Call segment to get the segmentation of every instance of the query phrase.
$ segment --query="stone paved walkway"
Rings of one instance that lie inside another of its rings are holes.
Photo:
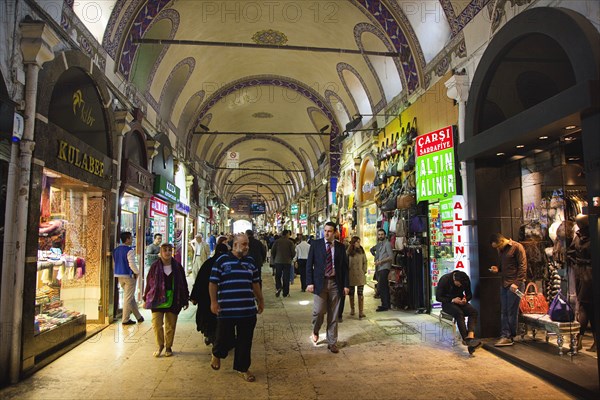
[[[566,399],[572,396],[480,348],[471,358],[463,345],[452,346],[450,342],[451,331],[447,325],[440,326],[432,316],[396,311],[374,313],[378,300],[373,299],[372,291],[366,287],[366,319],[348,316],[349,305],[339,330],[340,354],[331,354],[324,343],[315,346],[310,342],[312,295],[300,292],[299,280],[292,286],[290,298],[275,298],[270,269],[264,268],[266,311],[259,317],[254,340],[252,369],[258,380],[247,384],[232,369],[233,354],[222,362],[221,370],[213,371],[209,366],[210,348],[204,345],[202,335],[195,330],[195,306],[180,314],[172,357],[155,359],[152,355],[154,345],[149,311],[142,311],[147,321],[142,324],[124,327],[119,323],[112,325],[19,384],[0,390],[1,399],[235,399],[492,399]]]

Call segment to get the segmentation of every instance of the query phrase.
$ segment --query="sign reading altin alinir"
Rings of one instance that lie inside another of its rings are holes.
[[[421,201],[425,200],[434,201],[451,198],[456,192],[456,182],[454,148],[453,146],[454,126],[450,126],[417,137],[415,145],[416,181],[416,189],[417,201]]]

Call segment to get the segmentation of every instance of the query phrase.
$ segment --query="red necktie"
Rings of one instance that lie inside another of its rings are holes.
[[[333,264],[332,257],[331,244],[328,242],[326,242],[326,251],[327,255],[326,262],[325,276],[329,277],[333,275]]]

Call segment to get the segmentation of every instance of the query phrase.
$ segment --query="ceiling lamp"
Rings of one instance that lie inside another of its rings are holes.
[[[198,130],[193,131],[192,134],[201,134],[209,132],[210,130],[207,126],[199,123],[197,127],[201,129],[201,131],[196,131]]]
[[[319,166],[320,165],[323,164],[327,158],[327,156],[325,152],[323,152],[319,158],[317,162]]]
[[[362,117],[359,113],[355,118],[346,124],[345,128],[345,132],[347,132],[351,131],[359,125],[362,121]]]
[[[336,146],[340,145],[342,141],[349,137],[349,133],[346,131],[344,132],[336,137],[337,138],[333,139],[332,144]]]

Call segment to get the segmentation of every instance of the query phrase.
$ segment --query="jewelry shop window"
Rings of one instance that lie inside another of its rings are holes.
[[[35,334],[46,332],[71,321],[78,319],[90,322],[99,320],[99,307],[101,296],[100,276],[102,260],[103,217],[104,201],[101,189],[44,168],[41,197],[35,308]]]

